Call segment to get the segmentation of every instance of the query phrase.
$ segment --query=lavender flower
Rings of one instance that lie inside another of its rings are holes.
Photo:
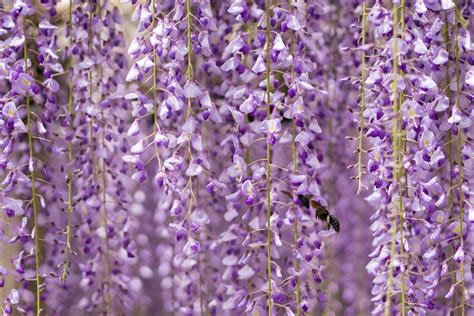
[[[467,315],[473,303],[472,261],[474,209],[472,182],[474,166],[472,93],[474,82],[470,19],[473,11],[469,1],[317,1],[287,1],[199,0],[95,1],[18,0],[5,2],[0,12],[0,289],[2,314],[75,314],[278,315],[334,314],[349,315]]]

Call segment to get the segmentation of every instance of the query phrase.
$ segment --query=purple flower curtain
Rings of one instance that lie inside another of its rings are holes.
[[[474,315],[474,104],[473,3],[463,0],[336,0],[148,0],[138,1],[86,0],[0,0],[0,306],[3,315],[457,315]]]

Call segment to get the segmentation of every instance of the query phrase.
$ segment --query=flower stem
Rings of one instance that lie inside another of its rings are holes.
[[[110,248],[108,234],[108,223],[107,200],[107,172],[105,156],[102,161],[102,169],[101,171],[103,188],[102,186],[102,202],[104,221],[104,225],[106,233],[105,246],[106,266],[107,288],[107,315],[112,315],[112,306],[110,280],[111,273],[110,254]],[[106,150],[105,141],[105,128],[106,128],[104,112],[105,111],[101,110],[102,118],[102,135],[101,144],[104,151]]]
[[[66,241],[65,256],[65,260],[63,266],[63,270],[60,279],[65,280],[68,275],[68,269],[70,265],[71,239],[72,222],[73,200],[73,192],[72,169],[70,168],[68,172],[67,182],[68,190],[67,215]],[[70,76],[68,86],[68,94],[69,92],[68,101],[68,107],[70,118],[71,130],[73,130],[73,86],[72,77],[73,73],[72,68],[72,55],[69,58],[69,68]],[[72,42],[72,0],[69,0],[69,27],[70,45]],[[73,158],[73,147],[72,145],[73,139],[72,137],[68,145],[68,159],[71,168]]]
[[[157,113],[157,91],[156,87],[157,83],[157,65],[156,67],[157,59],[157,55],[155,50],[153,50],[153,111],[154,123],[153,125],[154,129],[154,133],[156,133]],[[154,29],[156,25],[155,6],[155,0],[152,0],[152,30]]]
[[[296,136],[296,122],[293,116],[292,123],[292,165],[293,173],[296,174],[297,173]],[[290,68],[291,74],[291,82],[293,86],[295,78],[294,59],[295,39],[295,35],[293,31],[290,31],[290,54],[293,58]],[[296,284],[295,288],[296,302],[296,316],[300,316],[301,314],[300,280],[298,275],[296,275]],[[298,249],[298,219],[295,213],[294,222],[293,232],[294,246],[297,251]],[[294,268],[297,274],[299,271],[299,261],[295,255],[294,262]],[[292,0],[289,0],[289,9],[291,14],[293,10]]]
[[[361,57],[361,109],[359,123],[360,124],[359,128],[358,151],[358,175],[357,173],[358,186],[357,193],[359,194],[362,189],[362,167],[363,137],[364,119],[363,115],[365,110],[365,85],[366,75],[365,52],[362,48]],[[366,1],[364,0],[362,7],[362,25],[361,42],[363,48],[366,41],[365,36],[366,38]]]
[[[202,275],[201,253],[198,253],[197,262],[197,266],[199,278],[199,291],[200,311],[200,315],[203,316],[205,315],[205,299],[206,301],[205,294],[206,294],[204,288],[205,288],[204,283],[204,279]],[[196,199],[199,199],[199,179],[196,175],[196,177],[194,177],[196,182],[195,185]],[[199,203],[199,200],[196,200],[196,204]]]
[[[450,218],[454,218],[454,183],[452,177],[454,161],[454,157],[452,139],[452,134],[451,129],[448,129],[448,141],[449,163],[449,200]],[[451,103],[451,92],[450,87],[451,83],[450,74],[450,63],[448,58],[446,65],[446,94],[449,100],[448,116],[450,117],[452,112]],[[447,12],[445,18],[444,40],[446,46],[446,50],[450,55],[450,45],[449,26]],[[458,315],[457,305],[458,306],[458,292],[455,288],[453,299],[453,315],[456,316]],[[456,273],[453,273],[453,284],[457,284],[457,278]],[[453,271],[457,271],[457,263],[453,259]],[[456,250],[453,244],[453,252],[457,251]]]
[[[97,173],[97,169],[98,169],[95,157],[94,141],[93,120],[93,116],[91,116],[89,124],[90,130],[90,146],[91,156],[93,163],[93,172],[96,182],[98,178]],[[93,3],[92,0],[89,0],[89,14],[88,27],[89,43],[88,47],[89,49],[89,53],[92,59],[93,38],[92,21],[92,17],[93,13],[92,6]],[[92,67],[89,72],[89,81],[90,85],[89,94],[89,100],[92,104]]]
[[[406,257],[406,269],[407,273],[406,277],[409,281],[410,277],[410,252],[404,254],[403,231],[403,224],[405,220],[403,212],[403,197],[408,198],[408,169],[403,168],[399,176],[404,178],[403,190],[400,186],[400,197],[399,204],[400,214],[399,218],[400,224],[400,234],[401,238],[400,253],[402,260]],[[406,130],[404,130],[403,125],[403,117],[401,113],[400,116],[399,124],[400,128],[400,149],[404,156],[407,154],[407,139],[408,135]],[[401,39],[404,40],[405,28],[405,0],[401,0]],[[399,103],[400,113],[405,99],[405,95],[402,90],[399,97]],[[403,165],[403,156],[402,155],[400,159],[401,168]],[[402,273],[402,285],[405,289],[404,278]],[[403,77],[405,72],[402,69],[399,74]],[[406,312],[405,309],[405,305],[403,305],[403,316]],[[407,302],[408,306],[411,302]]]
[[[153,117],[154,121],[153,126],[153,132],[155,135],[159,128],[158,121],[157,90],[157,77],[158,73],[157,62],[157,57],[156,50],[153,50]],[[152,21],[151,25],[153,30],[155,28],[156,24],[155,0],[152,0],[151,5],[152,3]],[[158,165],[160,171],[162,166],[161,160],[158,149],[158,146],[155,142],[154,147],[155,155],[157,159]]]
[[[463,182],[462,150],[462,130],[460,124],[458,124],[457,135],[457,152],[458,176],[459,198],[459,221],[460,229],[459,236],[461,249],[463,249],[464,242],[463,235],[463,220],[464,212],[463,207],[464,199],[462,186]],[[458,24],[459,12],[456,6],[455,9],[455,19],[454,23],[455,43],[455,61],[456,83],[456,106],[460,112],[462,110],[460,104],[461,89],[460,80],[460,59],[458,31]],[[462,260],[460,264],[461,290],[461,316],[465,316],[465,281],[464,260]]]
[[[393,173],[393,177],[394,181],[392,185],[395,186],[392,195],[392,211],[391,234],[391,241],[390,258],[388,270],[388,283],[386,291],[386,298],[384,314],[386,316],[390,315],[391,298],[392,294],[394,278],[393,271],[393,261],[396,254],[396,244],[397,222],[396,224],[397,205],[395,201],[396,190],[396,186],[399,186],[399,175],[398,177],[399,169],[399,162],[400,150],[398,137],[399,139],[399,110],[398,95],[397,91],[398,87],[397,83],[398,67],[398,62],[397,58],[398,52],[397,36],[398,18],[398,4],[394,3],[392,12],[393,16],[393,71],[392,89],[393,95],[393,105],[394,119],[392,136],[393,158],[394,162]],[[403,290],[402,292],[402,300],[403,298]]]
[[[186,4],[187,12],[186,17],[188,25],[187,26],[187,80],[193,80],[192,50],[192,45],[191,36],[192,32],[191,13],[191,0],[186,0]],[[198,199],[199,189],[198,190],[199,181],[197,177],[190,176],[189,178],[190,202],[189,209],[191,212],[193,205],[193,199],[196,198],[196,204],[198,203]],[[203,280],[200,265],[200,254],[198,254],[198,266],[197,266],[199,277],[199,283],[200,315],[205,316],[203,292]],[[191,136],[189,133],[187,142],[188,152],[188,158],[190,165],[193,159],[192,152]],[[192,115],[192,105],[191,98],[188,98],[188,107],[187,111],[186,120]],[[193,188],[193,179],[196,178],[196,189]]]
[[[267,301],[268,309],[268,315],[272,316],[272,288],[271,277],[272,273],[271,268],[271,229],[270,225],[271,215],[271,167],[270,169],[271,161],[271,153],[270,134],[267,132],[266,147],[266,171],[267,215],[267,271],[268,303]],[[270,119],[271,113],[271,108],[270,104],[271,98],[270,91],[271,87],[270,78],[271,71],[270,56],[270,43],[271,39],[270,30],[271,25],[270,22],[270,0],[265,0],[265,8],[266,26],[265,30],[266,34],[266,101],[266,113],[267,119]]]
[[[187,11],[187,15],[186,17],[188,25],[187,30],[187,46],[188,52],[187,56],[188,64],[187,74],[189,81],[193,78],[192,57],[192,53],[191,32],[191,2],[190,0],[186,0]]]
[[[399,189],[398,193],[399,197],[398,201],[399,203],[398,207],[399,217],[399,247],[400,261],[402,265],[405,258],[404,249],[404,228],[403,226],[404,222],[403,199],[401,178],[404,173],[402,169],[403,164],[402,147],[403,123],[403,115],[401,110],[403,105],[404,97],[404,93],[403,91],[399,93],[398,104],[398,117],[397,121],[398,127],[398,145],[397,169],[396,173],[397,177],[396,181]],[[401,270],[401,310],[402,316],[406,316],[405,278],[405,270]],[[405,28],[405,0],[401,0],[401,15],[400,13],[401,31],[400,38],[403,40]],[[403,71],[400,71],[400,75],[403,76]],[[407,175],[405,172],[405,179],[407,179]]]
[[[111,285],[110,287],[111,282],[110,278],[111,274],[110,255],[110,250],[108,234],[108,214],[106,206],[107,202],[106,195],[107,184],[106,175],[107,172],[106,167],[106,162],[104,157],[103,161],[102,172],[102,181],[103,185],[102,192],[102,204],[104,216],[104,223],[106,235],[105,242],[106,269],[107,289],[107,315],[112,315]],[[102,123],[103,128],[102,139],[102,145],[105,149],[105,120]]]
[[[37,217],[38,209],[36,198],[36,184],[35,186],[36,176],[34,170],[34,159],[33,138],[31,124],[31,115],[30,98],[28,92],[26,95],[27,123],[27,129],[29,148],[29,153],[32,169],[30,170],[31,188],[32,202],[34,222],[35,236],[35,263],[36,285],[36,315],[41,315],[40,285],[41,281],[40,272],[39,230]],[[23,46],[23,53],[25,72],[27,71],[28,67],[28,51],[27,42],[25,39]],[[27,37],[26,32],[27,31],[26,26],[27,21],[25,16],[23,16],[23,32],[25,37]]]
[[[251,149],[252,145],[248,143],[248,146],[245,146],[245,150],[244,159],[246,166],[246,175],[247,177],[251,177],[252,173],[251,166],[252,161],[251,160]],[[253,25],[253,23],[246,23],[245,25],[244,23],[244,28],[245,32],[247,32],[252,29]],[[255,287],[253,282],[250,278],[248,283],[249,287],[249,292],[253,292]],[[245,114],[245,122],[247,126],[251,123],[250,122],[249,114]],[[251,234],[252,229],[247,221],[246,228],[247,234]],[[244,64],[246,68],[249,66],[248,60],[249,59],[244,57],[243,60]],[[251,38],[250,36],[246,39],[246,43],[251,46]]]

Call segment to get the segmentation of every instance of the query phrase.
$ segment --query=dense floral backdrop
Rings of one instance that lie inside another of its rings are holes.
[[[466,0],[137,0],[117,2],[110,0],[0,0],[0,304],[4,315],[474,315],[474,104],[473,4]]]

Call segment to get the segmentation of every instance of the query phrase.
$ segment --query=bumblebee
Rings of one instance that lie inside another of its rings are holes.
[[[315,200],[311,200],[311,197],[306,195],[298,194],[298,198],[302,205],[304,207],[308,209],[314,209],[316,213],[316,217],[324,223],[328,223],[328,229],[333,228],[336,232],[340,232],[340,223],[336,216],[332,215],[328,210]],[[285,191],[281,191],[292,199],[293,197],[290,192]]]

